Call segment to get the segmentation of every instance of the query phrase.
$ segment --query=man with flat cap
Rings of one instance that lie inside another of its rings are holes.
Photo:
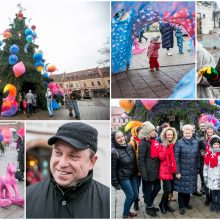
[[[93,168],[96,162],[97,158],[96,154],[97,150],[97,137],[98,133],[96,129],[86,124],[79,122],[63,124],[58,130],[55,136],[51,137],[48,141],[48,145],[54,145],[50,162],[51,177],[50,178],[36,184],[27,187],[26,198],[27,196],[26,207],[26,218],[84,218],[110,218],[110,189],[93,179]]]

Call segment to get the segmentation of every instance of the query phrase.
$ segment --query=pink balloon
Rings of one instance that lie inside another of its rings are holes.
[[[13,66],[13,70],[16,78],[17,78],[23,74],[25,73],[26,69],[22,61],[18,63]]]
[[[144,105],[147,110],[151,110],[158,102],[158,100],[141,100],[142,104],[143,105]]]

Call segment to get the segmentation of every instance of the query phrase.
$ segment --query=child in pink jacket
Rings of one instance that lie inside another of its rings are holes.
[[[160,42],[158,42],[158,41],[160,37],[161,36],[156,36],[158,37],[152,37],[152,38],[148,47],[148,50],[147,55],[149,59],[150,71],[153,72],[154,72],[154,68],[156,68],[156,70],[159,70],[158,53],[158,51],[160,47]]]

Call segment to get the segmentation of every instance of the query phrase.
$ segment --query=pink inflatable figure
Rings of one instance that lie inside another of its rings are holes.
[[[132,51],[132,54],[135,55],[140,54],[146,51],[146,48],[140,48],[140,46],[136,38],[134,40],[134,47]]]
[[[23,206],[24,204],[24,199],[20,197],[17,185],[17,181],[15,177],[16,168],[15,167],[14,163],[12,164],[8,163],[7,169],[6,176],[1,176],[0,179],[0,199],[8,199],[13,203],[17,205]],[[13,193],[11,191],[11,187],[14,191],[14,196]]]

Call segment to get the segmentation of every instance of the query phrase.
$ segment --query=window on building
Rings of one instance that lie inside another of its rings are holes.
[[[74,84],[77,86],[75,87],[79,87],[78,83]]]
[[[100,80],[99,82],[98,80],[97,82],[100,87],[101,83]]]
[[[110,85],[110,80],[108,80],[108,84]]]
[[[91,85],[94,86],[95,86],[94,82],[92,81],[91,80]]]

